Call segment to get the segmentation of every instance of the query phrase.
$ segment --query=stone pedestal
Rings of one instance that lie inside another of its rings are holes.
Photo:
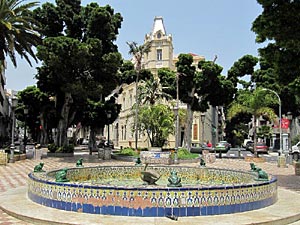
[[[278,156],[278,162],[277,160],[278,164],[278,167],[282,168],[286,168],[287,166],[286,162],[286,158],[285,155],[282,155]]]
[[[103,150],[103,148],[99,148],[98,151],[98,158],[105,160],[109,160],[111,159],[111,155],[112,149],[108,148],[104,148]]]
[[[171,164],[171,156],[170,152],[166,152],[152,151],[141,151],[140,156],[140,160],[141,158],[142,163],[157,164]]]
[[[300,162],[296,162],[294,165],[295,169],[295,175],[300,176]]]

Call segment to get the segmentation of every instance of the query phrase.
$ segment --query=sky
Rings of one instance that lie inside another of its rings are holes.
[[[125,60],[132,58],[128,53],[129,49],[126,42],[136,41],[139,45],[144,44],[144,39],[145,35],[151,32],[155,16],[162,16],[167,34],[172,34],[173,40],[174,54],[187,53],[194,53],[198,55],[204,56],[206,60],[213,60],[216,54],[217,56],[216,63],[223,67],[222,75],[227,75],[227,71],[238,59],[247,54],[258,56],[257,49],[264,46],[255,42],[255,33],[251,31],[252,22],[262,13],[262,7],[254,0],[187,0],[183,1],[165,0],[153,0],[149,1],[141,0],[82,0],[82,6],[92,2],[96,2],[101,6],[108,4],[115,10],[115,13],[121,13],[123,20],[116,43],[120,52]],[[32,58],[33,65],[31,68],[25,60],[17,57],[17,68],[14,67],[8,58],[8,67],[5,75],[7,83],[5,88],[19,91],[37,83],[34,77],[36,73],[36,67],[41,65],[41,63],[36,64]],[[41,5],[48,1],[40,0]],[[54,3],[56,1],[51,0],[50,2]]]

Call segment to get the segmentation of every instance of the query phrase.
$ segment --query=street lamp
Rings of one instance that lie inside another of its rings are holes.
[[[282,118],[281,107],[281,100],[278,94],[276,94],[278,93],[270,89],[264,88],[261,90],[269,91],[273,93],[277,96],[279,103],[278,102],[279,106],[279,131],[280,135],[279,146],[280,150],[279,148],[279,154],[282,155],[282,130],[281,123],[282,119],[281,116]]]
[[[110,124],[109,124],[111,116],[111,111],[109,111],[111,110],[107,111],[108,126],[108,146],[110,149],[110,128],[109,130]]]
[[[278,162],[278,167],[286,167],[286,159],[284,155],[281,154],[283,153],[282,150],[282,119],[281,104],[281,100],[278,94],[273,90],[265,88],[264,88],[261,90],[269,91],[273,93],[277,96],[279,103],[279,131],[280,135],[279,140],[280,138],[279,143],[279,149],[280,147],[279,151]]]
[[[26,129],[27,125],[26,121],[27,123],[27,116],[29,111],[27,107],[25,107],[24,110],[24,141],[23,139],[24,146],[24,150],[26,153],[27,138]]]
[[[179,127],[179,75],[181,74],[177,73],[176,74],[176,106],[174,110],[175,110],[176,123],[175,126],[175,147],[174,160],[174,164],[178,164],[178,155],[179,137],[178,139],[179,131],[178,133]]]
[[[15,109],[17,105],[18,99],[14,96],[12,96],[11,102],[12,118],[12,132],[11,137],[12,139],[10,149],[10,156],[9,163],[14,163],[14,149],[15,151],[14,138],[15,122]]]
[[[292,144],[291,144],[293,136],[292,129],[293,128],[292,125],[293,117],[291,112],[287,112],[287,118],[290,122],[289,129],[289,135],[288,150],[287,150],[288,152],[290,148],[291,149]]]

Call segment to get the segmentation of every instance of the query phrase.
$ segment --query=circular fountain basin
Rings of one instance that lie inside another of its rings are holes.
[[[146,168],[161,175],[161,178],[157,181],[156,185],[145,185],[141,178],[141,173],[144,167],[124,166],[100,166],[96,167],[69,168],[67,174],[67,178],[71,181],[62,183],[55,181],[55,175],[58,170],[46,172],[29,174],[28,193],[28,197],[33,201],[42,205],[63,210],[106,215],[135,216],[153,217],[178,216],[199,216],[224,214],[242,212],[262,208],[271,205],[277,201],[277,181],[276,177],[269,175],[268,181],[261,181],[257,180],[257,172],[206,168],[158,166]],[[181,179],[182,187],[168,187],[168,178],[174,169]]]

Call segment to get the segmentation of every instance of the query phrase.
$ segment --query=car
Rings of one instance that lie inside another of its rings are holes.
[[[212,147],[208,147],[207,144],[203,143],[204,144],[197,143],[193,143],[191,147],[190,152],[193,153],[202,154],[203,149],[204,150],[213,151],[213,148]]]
[[[245,139],[242,145],[242,147],[246,149],[248,143],[252,142],[252,143],[254,142],[250,139]]]
[[[293,160],[298,161],[299,161],[300,151],[300,142],[296,143],[296,144],[292,146],[290,153],[292,156]]]
[[[253,152],[254,143],[251,139],[250,141],[247,141],[245,145],[245,150],[252,152]]]
[[[230,150],[231,146],[231,144],[226,141],[222,141],[218,142],[215,148],[216,152],[221,152],[219,151],[224,152],[228,152]]]
[[[257,142],[256,145],[256,152],[259,153],[268,153],[269,148],[266,144],[265,142]]]

